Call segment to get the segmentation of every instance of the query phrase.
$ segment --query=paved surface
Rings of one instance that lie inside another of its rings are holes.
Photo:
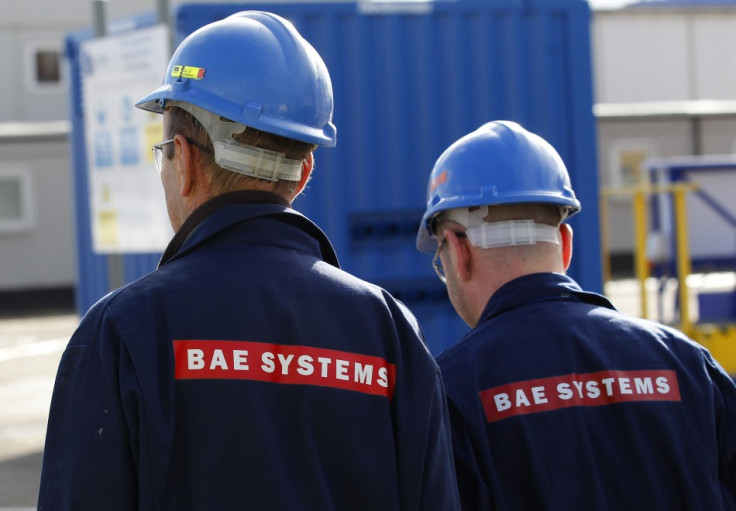
[[[35,509],[47,417],[56,370],[62,351],[78,323],[78,317],[74,314],[63,314],[32,317],[0,319],[0,509],[11,508],[24,508]]]
[[[36,507],[39,478],[48,411],[56,371],[61,354],[69,338],[77,326],[79,319],[75,314],[49,314],[41,316],[10,318],[0,318],[0,511],[26,511]],[[639,288],[635,280],[610,282],[606,287],[606,292],[620,311],[634,315],[639,315]],[[691,283],[699,289],[721,287],[733,289],[736,284],[736,275],[730,274],[725,276],[717,276],[707,282],[699,281]],[[657,286],[653,281],[648,287],[650,299],[654,302]],[[669,306],[663,309],[665,322],[671,314]],[[669,289],[666,294],[674,295],[676,289]],[[658,309],[652,302],[650,310]]]

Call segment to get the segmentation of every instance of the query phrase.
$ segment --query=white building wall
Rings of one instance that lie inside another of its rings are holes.
[[[736,100],[736,43],[734,37],[736,33],[736,9],[731,9],[694,16],[692,50],[694,60],[690,76],[694,82],[693,98]]]
[[[62,139],[57,141],[0,143],[0,176],[19,176],[28,187],[29,224],[18,227],[0,226],[0,291],[68,287],[75,281],[75,276],[72,190],[69,169],[69,145]]]
[[[28,201],[34,218],[29,228],[4,230],[0,221],[0,292],[74,287],[76,280],[76,241],[74,229],[74,194],[69,141],[63,134],[50,137],[41,133],[48,130],[58,132],[57,123],[68,119],[69,94],[66,61],[63,61],[62,82],[51,86],[40,84],[35,80],[34,50],[56,49],[64,57],[65,38],[71,33],[94,28],[93,0],[55,0],[51,1],[19,0],[0,0],[0,59],[3,75],[0,85],[0,179],[6,174],[23,175],[28,188]],[[112,24],[133,16],[157,10],[157,0],[107,0],[107,21]],[[26,137],[20,142],[17,136],[16,125],[20,129],[30,124],[40,135]],[[171,9],[184,1],[170,0]]]
[[[93,0],[59,0],[47,1],[25,0],[0,0],[0,61],[5,71],[0,82],[0,122],[58,120],[67,118],[67,85],[65,80],[59,87],[39,87],[33,80],[33,50],[37,48],[57,48],[63,55],[65,38],[69,33],[94,28]],[[144,13],[155,13],[157,9],[157,0],[106,0],[107,22],[112,23]],[[169,0],[170,10],[185,2],[181,0]],[[200,3],[244,3],[212,0],[199,0]]]
[[[640,154],[650,158],[685,156],[697,154],[725,154],[736,152],[736,50],[736,7],[709,7],[687,8],[661,7],[655,8],[632,7],[619,10],[595,12],[591,29],[596,112],[617,112],[622,115],[598,115],[599,174],[601,187],[608,188],[631,184],[631,175],[622,161]],[[634,243],[632,206],[630,198],[608,199],[609,221],[603,230],[612,254],[633,254]],[[736,190],[736,174],[733,185]]]
[[[597,13],[594,19],[592,36],[594,61],[596,101],[604,103],[624,103],[644,101],[661,101],[691,99],[689,72],[689,54],[688,20],[679,15],[644,15],[626,14],[617,12]]]
[[[602,103],[656,102],[707,99],[736,99],[736,54],[733,37],[736,32],[736,8],[716,8],[702,7],[697,9],[651,8],[630,8],[614,11],[596,11],[593,19],[592,36],[596,101]]]

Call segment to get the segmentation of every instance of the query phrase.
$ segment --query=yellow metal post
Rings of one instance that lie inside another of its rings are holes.
[[[609,214],[608,216],[609,207],[608,203],[610,195],[604,192],[600,194],[599,201],[599,219],[601,230],[600,238],[601,250],[601,258],[603,281],[608,283],[611,279],[610,254],[609,238],[610,234],[609,229]]]
[[[646,255],[646,243],[648,222],[648,218],[646,204],[646,195],[643,187],[637,187],[633,195],[634,222],[635,234],[635,266],[637,279],[640,287],[641,313],[641,318],[648,318],[648,308],[646,286],[646,281],[649,276],[649,267]]]
[[[693,331],[692,322],[690,317],[689,294],[686,279],[691,274],[691,262],[689,252],[689,245],[686,209],[686,192],[693,188],[690,186],[681,186],[673,185],[672,189],[674,201],[675,217],[677,261],[677,268],[679,288],[680,316],[681,330],[688,335],[692,335]]]

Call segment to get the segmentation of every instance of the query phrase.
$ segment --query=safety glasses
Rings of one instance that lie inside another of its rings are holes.
[[[174,138],[157,143],[152,146],[153,157],[154,163],[159,174],[161,173],[163,158],[163,147],[166,145],[174,142]],[[189,137],[185,136],[186,140],[192,145],[201,151],[208,153],[213,152],[209,148],[201,143],[194,140]]]
[[[152,147],[153,157],[154,163],[159,174],[161,173],[163,157],[163,147],[166,145],[174,142],[174,139],[169,139],[153,145]]]
[[[445,271],[440,258],[440,253],[443,249],[446,244],[447,240],[444,236],[442,240],[439,244],[434,256],[432,263],[435,271],[440,280],[444,283],[446,283]],[[465,238],[468,236],[463,232],[454,232],[458,238]]]

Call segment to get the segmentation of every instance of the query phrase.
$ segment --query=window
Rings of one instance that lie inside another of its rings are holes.
[[[65,87],[65,72],[64,68],[63,55],[61,51],[61,43],[47,42],[42,43],[38,42],[26,45],[25,58],[26,76],[26,80],[29,90],[36,92],[57,92],[62,91]]]
[[[60,55],[58,51],[50,50],[38,50],[35,54],[35,72],[36,82],[40,84],[58,84],[61,80],[61,74]]]
[[[31,184],[30,175],[21,169],[0,169],[0,233],[16,232],[29,230],[33,225]]]
[[[609,185],[622,187],[633,186],[648,182],[650,177],[646,173],[645,163],[648,159],[653,157],[655,152],[651,141],[645,140],[620,140],[614,142],[611,146],[609,153],[609,157],[610,173],[607,181]]]

